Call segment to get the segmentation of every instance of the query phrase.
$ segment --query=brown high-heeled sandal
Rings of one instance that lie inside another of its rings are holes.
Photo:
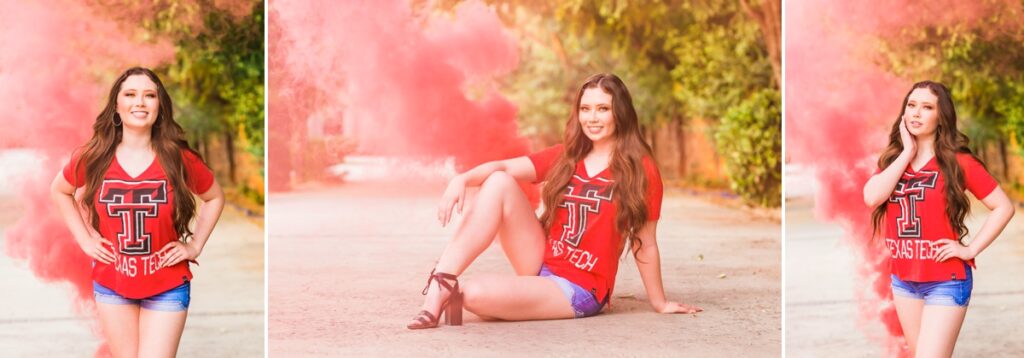
[[[439,272],[432,270],[426,285],[421,294],[426,295],[430,285],[431,281],[436,281],[440,288],[446,289],[450,292],[450,296],[443,302],[439,311],[439,316],[443,313],[446,325],[458,326],[462,325],[462,295],[456,275]],[[438,326],[440,317],[436,317],[427,310],[422,310],[413,318],[417,321],[406,326],[410,329],[419,329],[434,328]]]

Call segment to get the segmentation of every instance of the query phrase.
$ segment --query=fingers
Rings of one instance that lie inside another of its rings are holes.
[[[456,203],[446,195],[442,200],[442,202],[439,208],[438,219],[443,228],[450,220],[451,213]]]
[[[165,255],[177,247],[180,242],[178,241],[172,241],[165,245],[162,249],[157,252],[158,255]]]
[[[937,262],[942,262],[947,260],[949,255],[949,252],[945,250],[941,251],[940,251],[938,255],[936,255],[935,260]]]
[[[446,209],[444,225],[442,226],[447,226],[447,225],[451,220],[452,213],[454,209],[456,204],[454,200],[448,204]]]
[[[83,249],[87,255],[95,260],[105,264],[112,264],[115,260],[113,252],[107,248],[104,244],[114,247],[112,243],[104,238],[100,237],[95,237],[96,240],[89,246]]]
[[[443,200],[441,204],[439,204],[437,212],[437,220],[443,225],[444,219],[443,221],[444,205]]]
[[[955,247],[949,244],[943,244],[937,251],[935,258],[935,262],[942,262],[947,260],[955,256],[957,257]]]
[[[463,212],[463,205],[465,201],[465,190],[463,190],[460,194],[458,200],[458,213],[461,215]]]
[[[99,244],[96,251],[96,256],[100,257],[104,263],[108,264],[113,263],[115,259],[113,253],[105,247]]]
[[[165,267],[169,267],[175,265],[183,260],[186,256],[183,248],[178,245],[174,245],[171,250],[168,251],[162,256],[160,266],[161,268]]]
[[[685,313],[696,313],[701,312],[704,310],[700,308],[695,306],[684,305],[680,305],[680,312]]]
[[[179,250],[172,252],[169,256],[165,256],[163,260],[161,260],[161,267],[168,267],[173,266],[181,262],[184,258],[184,254]]]

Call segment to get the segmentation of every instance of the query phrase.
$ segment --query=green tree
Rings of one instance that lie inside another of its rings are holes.
[[[520,107],[520,123],[526,134],[537,136],[547,143],[558,141],[568,110],[564,104],[570,102],[578,80],[597,72],[613,72],[626,79],[640,113],[640,124],[649,132],[671,127],[680,132],[674,138],[683,138],[681,133],[689,118],[699,117],[722,121],[712,134],[720,150],[735,150],[731,143],[746,142],[752,149],[741,154],[722,152],[733,189],[751,204],[774,206],[779,205],[781,181],[781,130],[779,78],[781,72],[779,1],[667,1],[577,0],[557,2],[535,1],[491,0],[505,23],[515,29],[520,38],[521,54],[520,68],[504,83],[506,92]],[[754,133],[775,133],[774,140],[757,140],[738,137]],[[673,147],[685,158],[685,144],[678,140],[653,145]],[[735,130],[739,124],[752,127],[749,131]],[[441,7],[452,7],[458,1],[448,1]],[[681,171],[675,175],[682,177],[688,174]]]

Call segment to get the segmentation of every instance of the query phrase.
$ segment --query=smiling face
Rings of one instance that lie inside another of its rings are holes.
[[[581,97],[578,112],[578,117],[583,133],[592,141],[596,144],[609,140],[615,135],[615,124],[612,106],[612,95],[605,92],[599,87],[586,89]]]
[[[907,127],[911,134],[915,136],[929,136],[934,135],[937,129],[940,118],[939,117],[938,98],[929,88],[918,88],[913,90],[908,97],[906,106],[904,110]]]
[[[124,126],[130,128],[147,128],[152,127],[158,116],[160,103],[158,97],[158,85],[145,75],[140,74],[128,76],[122,84],[117,96],[117,112]]]

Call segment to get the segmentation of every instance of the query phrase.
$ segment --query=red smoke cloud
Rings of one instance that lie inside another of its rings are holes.
[[[0,149],[15,148],[31,149],[39,159],[36,168],[22,168],[18,194],[24,216],[4,233],[5,253],[16,260],[24,260],[32,272],[43,282],[69,282],[73,289],[72,300],[76,313],[94,317],[95,302],[92,297],[90,259],[82,253],[50,199],[49,185],[74,148],[85,143],[91,135],[91,127],[104,102],[113,79],[123,70],[136,65],[154,67],[173,59],[175,49],[169,41],[143,42],[136,37],[137,17],[130,22],[113,20],[138,10],[129,6],[96,8],[84,1],[62,0],[48,2],[0,0],[0,81]],[[110,355],[104,342],[95,354],[99,356]],[[94,331],[98,333],[98,324],[93,324]],[[232,6],[239,7],[237,0]]]
[[[875,65],[880,38],[891,40],[904,29],[956,23],[972,26],[982,17],[1006,6],[1021,7],[1009,1],[977,2],[944,1],[916,2],[890,0],[869,2],[816,0],[788,1],[786,8],[786,124],[787,154],[793,162],[806,164],[814,170],[819,189],[815,196],[815,211],[818,218],[839,223],[847,231],[844,240],[858,258],[858,287],[869,287],[868,294],[857,292],[861,324],[881,321],[887,330],[887,336],[874,337],[888,354],[904,356],[902,331],[891,302],[888,253],[881,240],[872,240],[870,217],[872,208],[866,207],[862,199],[862,187],[876,167],[877,156],[887,142],[888,129],[899,114],[902,98],[917,79],[896,78]]]
[[[357,139],[360,153],[409,157],[431,160],[453,156],[460,167],[523,154],[528,150],[527,141],[517,135],[516,106],[497,93],[495,81],[515,68],[518,61],[516,42],[502,26],[494,11],[478,2],[470,1],[458,5],[452,14],[432,12],[415,14],[407,1],[391,0],[374,2],[272,1],[270,32],[271,128],[280,124],[285,130],[305,131],[305,119],[313,115],[344,119],[343,135]],[[269,177],[287,179],[287,174],[272,172],[286,169],[271,165]],[[276,150],[272,139],[270,151],[273,163]],[[289,127],[282,123],[299,123]]]

